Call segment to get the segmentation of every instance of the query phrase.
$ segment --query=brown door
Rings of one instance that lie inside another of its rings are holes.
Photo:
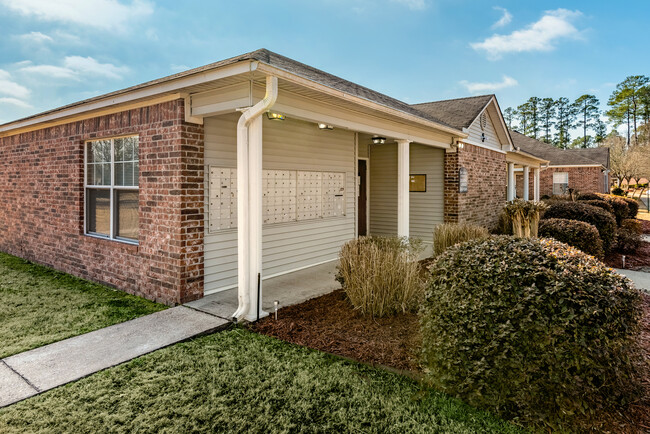
[[[367,160],[358,160],[359,193],[358,196],[358,236],[367,236]]]

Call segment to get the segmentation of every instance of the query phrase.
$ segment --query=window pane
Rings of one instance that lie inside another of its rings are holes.
[[[115,139],[114,142],[114,147],[115,161],[124,161],[124,139]]]
[[[125,191],[115,190],[116,206],[116,219],[117,223],[116,232],[116,236],[136,240],[138,239],[138,201],[139,195],[137,191]]]
[[[126,163],[116,163],[118,162],[114,163],[115,176],[114,181],[115,185],[125,185],[124,182],[124,164]]]
[[[111,142],[110,140],[100,140],[98,141],[88,142],[88,154],[87,156],[88,162],[110,162]]]
[[[132,186],[134,185],[133,172],[133,164],[134,163],[130,162],[128,163],[124,163],[124,184],[122,185],[128,186]]]
[[[95,169],[95,165],[94,164],[90,164],[88,165],[87,166],[87,185],[94,185],[95,173],[94,174]]]
[[[110,190],[99,190],[87,189],[87,232],[101,234],[108,236],[110,235]]]
[[[133,172],[133,179],[134,183],[133,184],[134,186],[138,186],[139,184],[139,163],[137,162],[134,163]]]
[[[138,137],[128,137],[123,139],[125,144],[125,156],[124,161],[137,161],[139,158],[139,141]]]
[[[111,183],[111,167],[110,163],[103,163],[102,165],[101,163],[102,169],[102,181],[99,185],[110,185]]]

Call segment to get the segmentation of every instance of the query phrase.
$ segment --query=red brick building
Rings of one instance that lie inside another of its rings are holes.
[[[512,130],[511,135],[516,146],[532,154],[549,160],[547,167],[541,172],[540,181],[540,195],[549,196],[564,194],[569,188],[583,193],[592,192],[605,193],[609,192],[609,148],[595,148],[564,150],[558,149],[551,145],[529,137]],[[519,174],[519,180],[523,180],[523,174]]]

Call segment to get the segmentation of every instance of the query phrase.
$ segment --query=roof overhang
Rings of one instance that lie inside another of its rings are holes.
[[[506,162],[511,163],[522,165],[531,165],[540,167],[549,165],[550,161],[538,157],[526,152],[519,149],[515,149],[517,150],[506,152]]]
[[[63,124],[77,120],[118,112],[124,110],[179,98],[199,90],[204,90],[211,85],[229,78],[240,77],[247,80],[254,74],[271,75],[310,89],[390,116],[395,119],[433,129],[457,138],[467,138],[467,133],[409,113],[332,88],[284,70],[256,60],[247,59],[226,65],[221,65],[194,73],[157,80],[128,88],[108,94],[85,100],[28,117],[0,125],[0,137],[7,136]]]

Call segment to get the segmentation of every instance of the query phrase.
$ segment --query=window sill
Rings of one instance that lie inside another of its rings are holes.
[[[112,242],[116,242],[128,246],[132,246],[137,248],[139,246],[139,242],[137,241],[132,241],[124,239],[114,238],[110,238],[105,236],[93,234],[91,233],[86,233],[85,236],[90,238]]]

